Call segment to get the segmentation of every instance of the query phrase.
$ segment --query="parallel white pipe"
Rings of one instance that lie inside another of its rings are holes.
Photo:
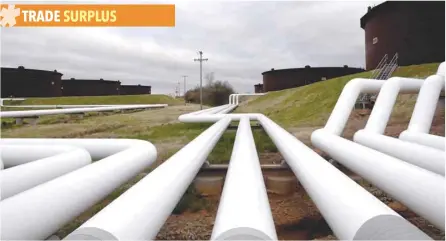
[[[284,158],[331,228],[336,236],[340,240],[384,240],[401,239],[428,240],[430,238],[419,230],[348,177],[288,132],[265,116],[261,116],[258,120],[277,147]]]
[[[144,105],[122,106],[109,106],[105,107],[83,108],[56,109],[35,110],[13,111],[0,111],[0,118],[11,118],[30,117],[47,115],[66,114],[70,114],[90,112],[97,112],[104,111],[119,110],[134,109],[157,108],[162,108],[167,106],[167,104],[153,104],[149,105]]]
[[[347,83],[339,97],[337,102],[324,128],[327,131],[333,134],[337,135],[341,135],[350,115],[351,111],[352,111],[360,93],[375,93],[379,91],[381,87],[385,82],[384,80],[368,79],[359,78],[355,78]]]
[[[80,149],[78,147],[66,145],[52,145],[49,149],[47,145],[27,144],[5,144],[11,139],[0,139],[0,154],[4,164],[4,168],[9,168],[20,165],[28,163],[36,160],[58,155],[64,153]]]
[[[60,108],[87,108],[100,107],[119,106],[130,106],[141,105],[139,104],[118,104],[100,105],[92,104],[90,105],[5,105],[2,107],[15,108],[51,108],[55,109]]]
[[[91,158],[89,153],[85,149],[79,148],[71,148],[71,150],[58,154],[54,156],[48,157],[25,164],[17,166],[0,171],[1,187],[1,199],[4,200],[19,193],[75,170],[91,163]],[[19,155],[23,153],[29,152],[29,146],[15,146],[1,145],[0,150],[1,152],[14,150],[15,151],[21,151],[15,154]],[[48,148],[48,146],[31,146],[33,147]]]
[[[233,150],[226,176],[224,185],[212,234],[211,240],[278,240],[272,216],[262,173],[250,125],[250,120],[246,117],[242,117],[239,123]]]
[[[409,141],[433,147],[445,151],[445,141],[444,137],[430,135],[429,133],[441,91],[445,88],[444,70],[442,70],[444,63],[442,63],[439,68],[436,75],[431,76],[426,79],[419,93],[411,119],[409,123],[408,129],[400,134],[399,138],[403,140]],[[443,76],[438,74],[442,72]]]
[[[425,133],[420,133],[408,131],[404,131],[400,134],[399,138],[405,141],[416,143],[418,144],[427,146],[441,150],[441,151],[445,151],[445,141],[444,137],[440,136],[433,135]]]
[[[432,148],[408,142],[404,142],[395,138],[384,136],[384,132],[391,115],[393,107],[396,102],[397,97],[399,93],[412,93],[418,91],[421,87],[424,81],[420,79],[392,77],[383,84],[375,103],[374,107],[369,117],[365,128],[354,135],[354,141],[371,148],[395,157],[434,172],[444,175],[445,171],[445,167],[444,152],[435,150]],[[440,78],[440,76],[435,76]]]
[[[0,202],[2,224],[0,230],[2,240],[40,240],[45,239],[93,205],[101,200],[118,187],[152,164],[156,159],[157,153],[155,148],[151,143],[141,140],[119,139],[39,139],[1,139],[0,143],[17,144],[27,144],[50,145],[54,144],[63,145],[72,145],[87,149],[92,157],[112,153],[117,153],[92,164],[18,194]]]
[[[438,149],[418,144],[399,140],[399,139],[378,134],[365,130],[360,130],[354,134],[354,141],[360,144],[402,160],[425,169],[439,174],[445,177],[445,153]]]
[[[221,114],[201,115],[182,115],[178,117],[179,121],[187,123],[213,123],[225,118],[228,117],[233,121],[238,121],[242,117],[247,117],[251,119],[252,120],[256,120],[257,118],[260,114],[256,113],[240,113],[236,114]]]
[[[444,230],[445,222],[445,178],[442,176],[417,166],[408,163],[337,136],[324,129],[320,129],[313,132],[311,136],[312,145],[322,150],[338,162],[370,182],[402,203],[416,213],[425,218],[439,228]]]
[[[214,124],[140,181],[64,239],[70,240],[84,240],[88,239],[111,240],[150,240],[154,239],[168,217],[194,178],[205,161],[207,157],[230,123],[230,119],[226,118]]]

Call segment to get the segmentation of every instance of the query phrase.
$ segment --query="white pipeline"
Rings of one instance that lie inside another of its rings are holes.
[[[425,240],[430,238],[400,216],[386,205],[381,202],[371,194],[308,147],[291,134],[265,116],[261,116],[259,121],[286,161],[329,225],[339,240],[379,240],[408,239]]]
[[[103,199],[115,189],[123,184],[149,166],[156,160],[157,153],[155,148],[151,143],[141,140],[119,139],[34,139],[0,139],[1,144],[27,144],[46,145],[50,148],[52,144],[65,145],[71,145],[87,149],[93,158],[109,154],[111,155],[101,160],[18,194],[0,202],[2,224],[0,228],[1,240],[42,240],[48,237],[93,205]]]
[[[12,111],[0,111],[0,118],[16,118],[31,117],[47,115],[66,114],[84,113],[89,112],[99,112],[104,111],[121,110],[136,109],[159,108],[163,108],[167,106],[167,104],[153,104],[149,105],[135,105],[127,106],[129,105],[121,106],[108,106],[104,107],[84,108],[79,108],[57,109],[34,110]]]
[[[444,63],[442,63],[436,75],[431,76],[426,79],[422,86],[416,102],[414,110],[407,130],[401,133],[399,138],[403,140],[409,141],[433,147],[445,151],[445,141],[444,137],[430,135],[429,133],[441,91],[445,88],[444,70],[441,69]]]
[[[71,148],[71,150],[49,157],[27,163],[0,171],[1,187],[1,199],[3,200],[24,191],[75,170],[87,165],[91,163],[91,158],[88,152],[81,148]],[[0,152],[2,152],[2,157],[4,152],[19,151],[14,154],[19,155],[29,152],[34,146],[18,146],[0,145]],[[48,146],[40,146],[38,147],[48,149]],[[4,159],[7,164],[9,159]]]
[[[250,120],[246,117],[242,117],[239,124],[230,161],[225,180],[224,186],[219,205],[216,220],[213,229],[211,240],[277,240],[277,237],[262,173],[250,125]]]
[[[205,161],[207,157],[230,123],[230,119],[226,118],[214,124],[162,164],[122,195],[65,238],[68,240],[84,240],[88,239],[111,240],[151,240],[155,238],[158,232],[179,201]]]
[[[439,228],[444,230],[445,222],[445,178],[442,176],[427,170],[355,143],[335,135],[322,128],[313,132],[311,136],[312,144],[329,155],[335,160],[362,177],[402,203],[416,213],[425,218]]]
[[[417,92],[421,87],[424,81],[420,79],[394,77],[389,79],[383,84],[371,114],[364,129],[358,132],[354,136],[354,141],[363,145],[387,154],[434,172],[444,175],[445,169],[444,152],[425,146],[403,141],[395,138],[384,136],[384,132],[391,115],[393,107],[396,102],[397,97],[399,93],[410,93]],[[427,81],[431,78],[443,78],[435,75],[428,78]]]

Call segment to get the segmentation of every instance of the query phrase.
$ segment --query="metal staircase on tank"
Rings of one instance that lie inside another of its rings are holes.
[[[395,70],[398,68],[398,53],[394,53],[396,54],[389,60],[388,54],[385,54],[374,70],[372,72],[370,77],[371,79],[386,80],[390,78]],[[360,95],[356,104],[356,108],[361,109],[363,109],[372,108],[373,104],[376,100],[377,94],[367,94],[365,93]]]

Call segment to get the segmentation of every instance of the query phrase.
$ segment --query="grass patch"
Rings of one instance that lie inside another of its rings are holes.
[[[254,112],[263,113],[284,127],[307,126],[319,126],[325,124],[345,84],[354,78],[369,78],[372,72],[364,72],[336,78],[296,88],[278,91],[270,92],[267,95],[261,96],[256,99],[251,101],[245,105],[240,106],[235,112]],[[436,72],[439,65],[439,63],[428,64],[400,67],[394,72],[393,76],[408,77],[424,78]]]
[[[162,104],[175,105],[184,104],[184,101],[170,97],[166,95],[118,95],[114,96],[84,96],[62,97],[40,98],[28,98],[24,101],[4,101],[5,105],[11,104],[30,105],[76,105],[109,104]]]

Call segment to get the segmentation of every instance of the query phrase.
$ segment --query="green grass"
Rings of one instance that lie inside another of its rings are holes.
[[[245,105],[239,107],[235,112],[252,112],[263,113],[284,127],[309,126],[314,126],[323,125],[328,118],[345,84],[353,78],[369,78],[372,72],[364,72],[362,73],[345,76],[324,81],[301,87],[273,92],[269,92],[267,95],[261,96]],[[436,72],[439,63],[428,64],[400,67],[394,72],[393,76],[410,77],[416,77],[423,78]]]
[[[181,100],[170,97],[166,95],[118,95],[114,96],[86,96],[64,97],[40,98],[29,98],[24,101],[14,101],[14,104],[29,105],[61,105],[66,104],[64,105],[102,104],[163,104],[176,105],[185,103]],[[5,104],[12,104],[11,101],[5,101]]]

